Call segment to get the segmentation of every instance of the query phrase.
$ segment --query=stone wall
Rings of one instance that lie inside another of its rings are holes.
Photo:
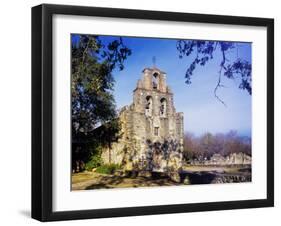
[[[131,170],[136,170],[165,171],[170,170],[175,171],[181,168],[182,164],[183,140],[184,135],[183,128],[183,113],[177,113],[174,106],[173,99],[173,95],[170,88],[167,88],[166,81],[166,77],[165,73],[156,68],[146,68],[143,72],[142,80],[138,80],[136,89],[134,90],[133,103],[129,106],[123,107],[120,112],[119,117],[122,127],[120,134],[121,138],[116,143],[112,144],[112,148],[103,150],[102,156],[104,163],[113,163],[121,165],[124,169]]]
[[[250,165],[251,163],[251,156],[248,155],[240,152],[241,153],[233,153],[228,156],[224,157],[223,156],[219,154],[215,154],[208,160],[206,159],[201,161],[195,160],[191,161],[191,165]]]

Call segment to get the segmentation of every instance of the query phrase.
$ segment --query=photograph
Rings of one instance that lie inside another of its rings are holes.
[[[223,40],[195,40],[147,37],[114,36],[95,34],[71,34],[70,40],[71,50],[71,152],[72,163],[70,171],[72,191],[98,189],[150,187],[161,186],[183,186],[194,185],[236,183],[251,183],[252,133],[252,43]]]
[[[40,4],[32,7],[31,58],[31,104],[32,147],[31,158],[31,218],[41,221],[57,221],[138,216],[270,207],[274,206],[274,25],[274,19],[247,14],[249,10],[237,15],[215,9],[208,14],[195,10],[167,11],[167,8],[151,7],[151,1],[148,8],[112,7],[74,5]]]

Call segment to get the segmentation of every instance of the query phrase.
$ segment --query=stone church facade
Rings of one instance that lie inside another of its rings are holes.
[[[120,137],[118,141],[112,144],[111,148],[105,149],[102,153],[103,162],[107,164],[112,163],[121,165],[124,170],[151,171],[158,172],[165,172],[170,171],[174,172],[180,170],[182,166],[182,157],[184,136],[183,113],[176,112],[173,99],[173,94],[170,87],[166,83],[166,73],[155,67],[151,68],[144,68],[142,78],[138,80],[137,85],[133,93],[133,103],[122,108],[119,113],[119,118],[121,125]]]

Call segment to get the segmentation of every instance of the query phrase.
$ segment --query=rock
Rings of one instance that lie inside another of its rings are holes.
[[[180,176],[178,172],[171,172],[173,173],[169,173],[169,176],[171,180],[177,183],[180,183],[181,181],[181,180]]]
[[[184,181],[183,179],[183,184],[187,185],[191,184],[188,176],[185,176]]]

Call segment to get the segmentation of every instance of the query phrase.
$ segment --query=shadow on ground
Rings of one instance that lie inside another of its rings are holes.
[[[216,176],[214,173],[202,172],[198,172],[194,173],[188,173],[180,174],[181,180],[182,182],[187,176],[189,179],[189,183],[192,184],[211,184],[214,180]]]
[[[31,211],[29,210],[19,210],[19,214],[25,217],[30,218],[31,216]]]
[[[123,187],[123,188],[128,187],[144,187],[157,186],[161,186],[178,185],[178,183],[171,181],[167,176],[155,175],[154,176],[150,178],[142,177],[131,177],[111,176],[106,176],[102,178],[96,183],[94,183],[84,188],[87,190],[92,189],[106,188],[110,188]]]
[[[189,184],[190,185],[197,184],[213,184],[228,183],[232,183],[251,182],[251,169],[247,168],[243,169],[229,168],[224,169],[222,168],[218,168],[214,170],[210,170],[210,168],[206,168],[205,171],[202,167],[198,170],[185,170],[181,171],[179,183],[174,181],[164,173],[156,173],[152,172],[149,176],[141,176],[137,173],[133,173],[124,175],[113,175],[101,174],[94,172],[83,172],[72,175],[72,190],[81,190],[100,189],[119,188],[142,187],[165,186]]]

